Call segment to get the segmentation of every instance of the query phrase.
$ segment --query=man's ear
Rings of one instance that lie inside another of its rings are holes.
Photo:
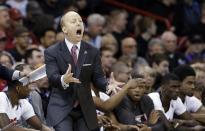
[[[44,43],[44,37],[41,37],[40,40],[41,43]]]
[[[66,28],[63,26],[62,29],[62,30],[66,35],[67,31]]]

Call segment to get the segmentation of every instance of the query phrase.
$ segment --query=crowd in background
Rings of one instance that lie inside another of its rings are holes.
[[[185,109],[189,114],[202,110],[201,114],[205,115],[205,110],[201,108],[205,103],[205,6],[205,2],[199,0],[118,0],[127,5],[142,9],[166,18],[170,21],[172,26],[168,29],[164,23],[150,17],[132,13],[120,8],[117,8],[107,4],[102,0],[0,0],[0,63],[8,68],[13,69],[30,72],[44,64],[44,50],[50,46],[64,40],[64,36],[61,31],[59,22],[61,17],[65,12],[73,10],[79,13],[83,18],[85,29],[83,40],[100,50],[102,66],[107,79],[111,81],[119,82],[134,86],[139,88],[130,87],[123,91],[123,85],[117,94],[113,93],[107,98],[102,96],[93,88],[93,98],[97,108],[105,112],[111,112],[107,117],[114,119],[119,126],[126,129],[130,128],[134,129],[133,125],[149,121],[147,125],[152,126],[159,123],[147,118],[137,118],[137,116],[146,114],[151,117],[154,113],[149,110],[157,107],[156,102],[158,95],[162,96],[167,95],[179,102],[178,98],[174,98],[170,93],[174,87],[170,81],[177,81],[183,84],[187,76],[195,77],[189,81],[188,86],[183,88],[179,87],[179,92],[186,96],[191,92],[191,98],[195,95],[194,100],[199,101],[198,106],[196,103],[194,111]],[[32,105],[37,116],[46,124],[46,112],[50,94],[52,89],[49,88],[48,79],[44,78],[34,82],[29,85],[32,90],[29,97],[29,101]],[[0,91],[7,91],[7,81],[0,79]],[[184,114],[183,106],[173,111],[178,115]],[[165,130],[169,128],[169,124],[165,124],[157,130]],[[153,103],[148,106],[139,105],[139,101],[147,103]],[[125,94],[114,99],[119,92]],[[134,78],[139,80],[135,83],[129,80]],[[204,124],[204,120],[200,121],[196,116],[196,120]],[[166,114],[167,120],[172,120],[173,115],[170,119]],[[188,90],[189,92],[183,94],[183,90]],[[108,101],[111,97],[113,101]],[[181,98],[183,103],[185,98]],[[145,95],[150,97],[141,97]],[[186,116],[181,119],[187,119]],[[161,92],[157,94],[153,92]]]

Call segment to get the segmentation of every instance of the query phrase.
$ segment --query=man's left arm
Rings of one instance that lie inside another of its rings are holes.
[[[202,103],[199,99],[193,96],[194,97],[190,97],[189,102],[188,104],[187,104],[191,112],[191,116],[196,120],[202,123],[205,123],[205,108]]]
[[[193,113],[191,113],[191,116],[196,120],[204,124],[205,124],[205,107],[202,105],[198,110],[197,112]]]
[[[52,129],[43,124],[42,123],[38,117],[36,116],[34,116],[30,118],[26,121],[32,126],[32,127],[38,130],[43,131],[54,131]]]
[[[92,81],[94,85],[99,91],[106,92],[108,84],[108,83],[103,72],[101,64],[101,60],[100,56],[99,51],[98,51],[94,59],[93,68]]]

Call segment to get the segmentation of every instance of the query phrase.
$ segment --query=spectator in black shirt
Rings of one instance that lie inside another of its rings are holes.
[[[13,49],[9,51],[17,62],[21,62],[23,59],[25,55],[26,50],[31,42],[31,39],[30,34],[27,28],[22,26],[18,27],[17,27],[14,33],[15,37],[14,41],[15,45],[15,49],[14,47]]]
[[[138,45],[137,49],[138,47],[138,56],[144,57],[144,59],[148,50],[148,43],[149,41],[152,37],[153,36],[156,34],[157,26],[156,28],[155,20],[151,18],[147,17],[144,18],[139,21],[139,26],[141,34],[136,38],[136,40],[138,44],[137,47]]]
[[[165,51],[169,58],[169,68],[171,72],[175,67],[177,67],[178,65],[185,64],[186,64],[186,60],[184,56],[185,55],[180,52],[177,52],[177,37],[173,32],[169,31],[165,31],[162,35],[161,37],[165,50]]]
[[[158,120],[157,117],[155,117],[151,116],[156,113],[151,113],[154,106],[152,101],[148,96],[144,95],[142,94],[144,94],[146,90],[145,85],[145,79],[139,78],[137,79],[139,80],[128,89],[128,93],[119,106],[115,109],[115,113],[118,120],[120,122],[124,124],[138,125],[144,123],[152,125],[152,127],[148,127],[147,125],[144,125],[143,129],[144,128],[148,131],[155,131],[155,130],[159,131],[163,130],[163,125],[157,123]],[[153,118],[155,122],[151,122],[153,121]],[[153,114],[151,115],[149,114]]]

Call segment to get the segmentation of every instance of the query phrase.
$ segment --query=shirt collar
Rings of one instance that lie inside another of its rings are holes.
[[[65,38],[65,42],[67,47],[68,47],[68,48],[71,53],[71,50],[74,44],[70,42],[70,41]],[[79,43],[75,44],[78,48],[78,50],[80,50],[80,46],[81,44],[80,43],[82,42],[77,42]]]

